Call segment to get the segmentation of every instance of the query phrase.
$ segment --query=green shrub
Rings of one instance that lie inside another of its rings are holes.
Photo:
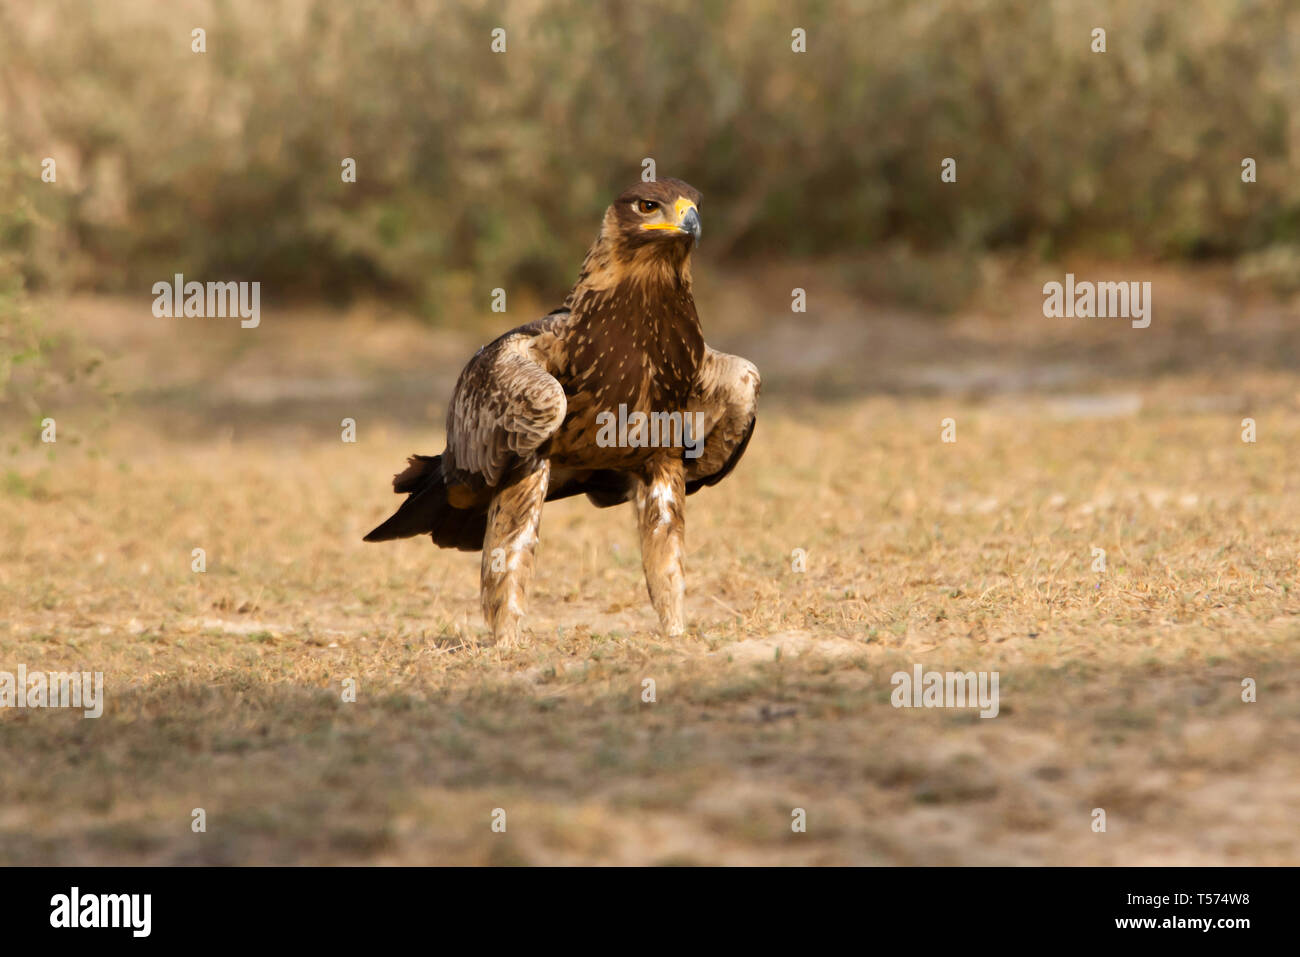
[[[40,157],[59,160],[58,185],[44,184],[34,218],[0,230],[0,240],[33,283],[140,291],[173,273],[263,280],[268,296],[396,294],[435,304],[455,290],[528,287],[552,297],[565,289],[611,195],[638,177],[643,156],[703,189],[709,253],[722,257],[845,255],[885,241],[951,254],[1018,246],[1051,257],[1071,248],[1122,256],[1230,256],[1300,240],[1300,80],[1291,65],[1300,7],[1262,0],[1152,0],[1146,3],[1070,4],[1038,0],[819,2],[792,11],[777,0],[447,3],[229,0],[225,3],[49,0],[0,10],[0,121],[27,179],[39,183]],[[807,29],[809,53],[791,53],[791,29]],[[957,158],[958,183],[940,183],[940,162]],[[1240,183],[1244,156],[1258,161],[1259,182]],[[340,182],[342,158],[357,159],[358,183]],[[1106,28],[1108,52],[1090,52],[1090,31]],[[490,32],[506,27],[508,53],[492,53]],[[207,53],[190,52],[190,30],[206,29]]]

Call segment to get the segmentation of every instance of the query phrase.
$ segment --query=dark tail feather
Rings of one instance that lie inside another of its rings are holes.
[[[441,456],[413,455],[408,460],[408,467],[393,478],[394,492],[408,494],[408,498],[391,517],[364,537],[366,542],[378,542],[429,534],[440,547],[453,547],[463,551],[481,550],[486,532],[487,515],[485,510],[464,510],[453,507],[449,502],[441,465]]]

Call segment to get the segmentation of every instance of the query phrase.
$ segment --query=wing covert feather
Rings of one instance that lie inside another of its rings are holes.
[[[761,380],[756,366],[749,360],[717,351],[709,347],[706,353],[689,407],[692,412],[703,413],[706,438],[702,454],[696,458],[686,458],[687,493],[692,493],[701,487],[714,485],[731,472],[745,452],[755,424],[758,398],[761,388]]]
[[[460,375],[448,413],[447,446],[455,476],[495,488],[521,460],[527,460],[550,438],[564,420],[567,404],[562,386],[543,366],[535,349],[536,335],[515,330],[479,350]]]

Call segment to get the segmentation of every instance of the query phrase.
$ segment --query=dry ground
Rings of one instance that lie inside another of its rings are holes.
[[[531,605],[532,644],[509,653],[487,646],[476,608],[477,558],[414,541],[366,546],[359,538],[396,503],[386,483],[408,453],[440,450],[441,402],[482,329],[432,330],[360,309],[347,316],[265,314],[258,331],[151,318],[147,301],[55,303],[56,320],[106,351],[110,398],[58,406],[59,444],[34,443],[30,423],[7,416],[0,514],[0,668],[103,670],[108,705],[98,721],[59,711],[0,711],[0,863],[706,863],[1011,864],[1300,863],[1300,596],[1296,591],[1300,406],[1295,309],[1269,303],[1239,305],[1217,285],[1167,278],[1151,330],[1042,320],[1034,292],[939,322],[828,297],[807,316],[785,315],[790,277],[773,274],[767,300],[746,322],[713,322],[710,338],[755,358],[768,374],[762,418],[746,460],[728,481],[688,502],[690,635],[670,643],[653,634],[630,514],[572,501],[548,505]],[[987,721],[967,711],[892,708],[890,674],[913,666],[1000,672],[1001,714]],[[744,293],[720,280],[707,294],[705,316],[741,313]],[[358,443],[340,442],[342,417],[358,419]],[[1256,419],[1259,442],[1240,441],[1242,417]],[[191,809],[206,809],[207,833],[191,833]],[[807,809],[808,833],[791,832],[794,807]],[[1241,702],[1244,677],[1258,681],[1258,702]],[[207,573],[191,572],[193,548],[206,549]],[[507,810],[507,833],[491,831],[493,808]],[[1107,832],[1091,830],[1092,808],[1107,810]],[[957,442],[939,441],[945,417],[956,420]],[[793,549],[807,550],[807,571],[792,571]],[[1093,547],[1106,549],[1107,571],[1093,571]],[[656,681],[657,702],[641,701],[645,678]],[[341,700],[346,678],[357,681],[357,702]]]

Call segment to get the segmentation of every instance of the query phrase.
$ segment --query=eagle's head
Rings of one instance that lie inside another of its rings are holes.
[[[565,301],[565,308],[574,308],[589,293],[601,298],[612,290],[630,285],[643,289],[668,286],[689,291],[691,287],[690,253],[702,233],[699,207],[702,197],[698,190],[681,180],[661,179],[656,182],[639,183],[623,191],[607,209],[597,239],[588,252],[580,276]]]
[[[619,259],[630,260],[648,257],[681,263],[685,260],[694,244],[698,243],[702,230],[699,209],[702,197],[698,190],[683,181],[674,179],[661,179],[655,182],[638,183],[622,192],[607,210],[601,236],[620,253]]]

